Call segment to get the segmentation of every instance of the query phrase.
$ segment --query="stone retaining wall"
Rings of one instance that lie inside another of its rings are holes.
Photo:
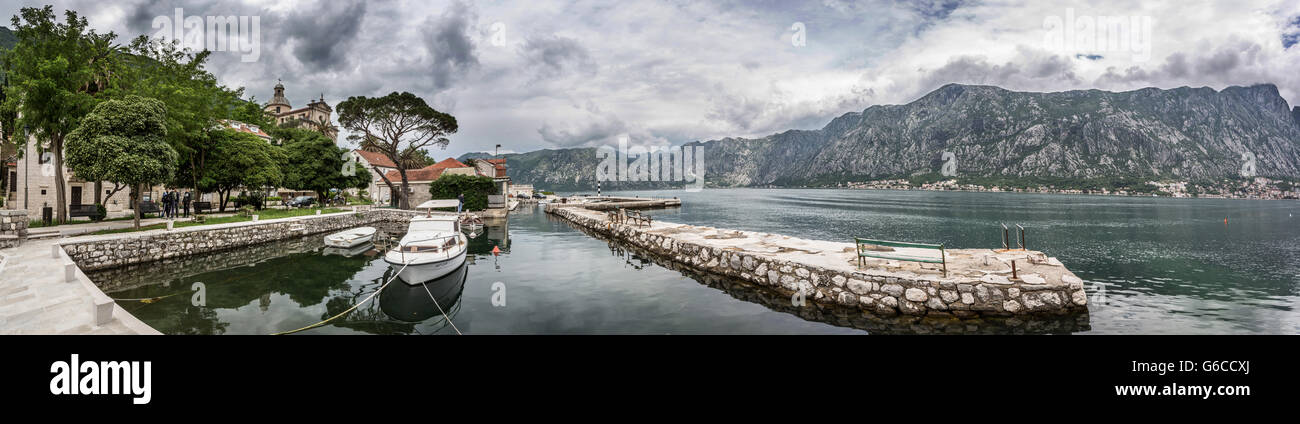
[[[272,241],[301,237],[306,235],[330,232],[382,222],[406,223],[417,212],[388,209],[374,209],[369,211],[336,213],[327,215],[286,218],[265,221],[180,228],[171,231],[155,230],[137,234],[125,233],[120,235],[69,239],[61,243],[62,247],[83,271],[89,272],[247,246],[252,246]]]
[[[28,229],[28,224],[27,211],[23,210],[0,210],[0,249],[13,247],[17,247],[27,235]]]
[[[605,219],[583,214],[582,209],[571,206],[551,205],[546,211],[587,229],[633,245],[699,271],[736,278],[780,292],[788,298],[801,291],[806,301],[853,307],[879,315],[945,316],[961,318],[1014,316],[1019,315],[1060,315],[1086,313],[1086,298],[1082,280],[1072,276],[1064,284],[1028,284],[1018,283],[998,284],[972,280],[909,278],[876,274],[871,272],[846,272],[744,252],[739,252],[679,240],[667,235],[654,234],[634,226],[622,225],[607,227]]]

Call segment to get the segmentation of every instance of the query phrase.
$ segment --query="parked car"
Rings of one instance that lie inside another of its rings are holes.
[[[546,197],[546,195],[539,193],[534,193],[533,198],[538,199],[545,199]]]
[[[312,206],[315,202],[314,198],[310,196],[299,196],[292,199],[285,204],[289,207],[303,208]]]

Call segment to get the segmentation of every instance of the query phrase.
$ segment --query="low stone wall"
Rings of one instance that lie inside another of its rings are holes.
[[[330,232],[382,222],[407,223],[417,212],[388,209],[374,209],[368,211],[335,213],[326,215],[285,218],[264,221],[189,227],[170,230],[153,230],[145,232],[74,238],[59,243],[82,271],[89,272],[198,254],[256,245],[272,241],[302,237],[306,235]]]
[[[852,307],[882,316],[906,315],[966,318],[1029,315],[1063,315],[1085,313],[1087,300],[1082,281],[1070,274],[1059,283],[1045,284],[1028,284],[1016,282],[994,283],[973,279],[920,277],[908,278],[870,270],[844,271],[757,254],[679,240],[670,234],[655,234],[653,229],[644,229],[629,225],[609,225],[600,213],[573,206],[549,205],[547,212],[564,218],[577,225],[664,257],[697,271],[735,278],[780,292],[789,299],[797,292],[802,292],[806,301]],[[662,225],[677,224],[660,223],[655,226],[662,231]]]
[[[27,210],[0,210],[0,249],[13,247],[17,247],[27,236],[28,228]]]

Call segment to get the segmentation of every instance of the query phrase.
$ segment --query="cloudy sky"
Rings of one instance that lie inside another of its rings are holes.
[[[1026,92],[1083,89],[1129,90],[1149,86],[1168,88],[1275,83],[1292,106],[1300,103],[1300,3],[1293,0],[1051,2],[1031,0],[977,1],[606,1],[252,1],[82,0],[37,2],[5,1],[0,11],[12,16],[19,7],[46,3],[83,12],[100,31],[115,31],[124,43],[136,35],[158,35],[154,23],[183,9],[184,16],[259,16],[260,56],[254,62],[242,62],[240,52],[217,52],[210,68],[226,86],[244,87],[262,103],[269,99],[277,79],[282,79],[295,108],[322,94],[332,106],[353,95],[378,96],[394,91],[411,91],[459,119],[460,131],[445,151],[432,151],[435,158],[485,150],[522,151],[608,144],[624,133],[641,143],[672,144],[734,136],[761,136],[791,128],[819,128],[835,116],[877,104],[905,103],[947,83],[989,84]]]

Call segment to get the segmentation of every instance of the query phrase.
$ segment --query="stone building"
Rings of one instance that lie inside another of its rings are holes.
[[[57,198],[55,184],[56,180],[53,165],[53,154],[49,152],[41,152],[38,148],[38,142],[33,138],[26,143],[23,155],[5,161],[8,184],[4,187],[5,209],[26,209],[32,218],[39,218],[43,207],[56,208]],[[81,179],[64,166],[66,204],[69,211],[77,206],[95,204],[94,182]],[[128,215],[131,211],[129,196],[130,188],[123,188],[114,192],[115,185],[111,182],[102,182],[101,187],[103,191],[100,198],[110,217]],[[157,201],[160,197],[163,190],[162,186],[156,186],[143,194],[143,199]]]
[[[380,177],[398,168],[388,157],[381,153],[358,150],[352,150],[353,157],[371,173],[372,180],[367,190],[368,197],[372,202],[382,204],[387,204],[391,198],[391,194],[387,186]]]
[[[284,94],[284,87],[282,83],[276,83],[272,100],[264,106],[264,111],[271,115],[277,125],[298,124],[303,128],[312,129],[320,131],[328,137],[337,142],[338,129],[332,123],[332,108],[325,101],[322,93],[320,99],[309,102],[306,107],[294,109]]]
[[[494,159],[482,159],[474,161],[477,174],[483,176],[493,178],[494,183],[497,187],[497,192],[505,194],[509,192],[510,179],[507,173],[506,159],[502,158]]]
[[[431,183],[443,175],[476,175],[476,169],[452,158],[449,158],[424,168],[410,170],[406,171],[411,207],[432,199],[429,191]],[[397,170],[392,170],[385,174],[395,187],[400,189],[401,177]],[[392,202],[392,197],[387,186],[380,180],[379,184],[383,186],[382,191],[388,196],[380,198],[382,202]]]

